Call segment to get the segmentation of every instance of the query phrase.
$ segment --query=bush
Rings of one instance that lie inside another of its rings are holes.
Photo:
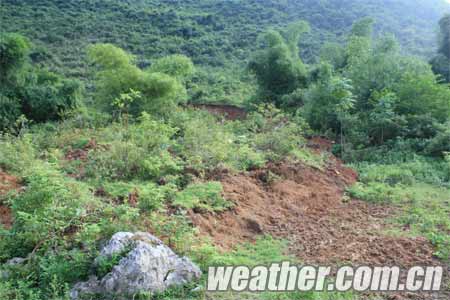
[[[397,184],[412,185],[415,181],[415,177],[412,171],[407,168],[406,169],[404,165],[401,164],[397,165],[369,165],[364,168],[359,168],[361,173],[360,177],[360,181],[364,183],[377,182],[393,186]]]
[[[16,121],[21,114],[21,107],[20,102],[16,99],[7,97],[7,96],[0,92],[0,129],[10,129],[14,126]]]
[[[159,186],[154,183],[126,182],[104,182],[102,181],[97,189],[102,191],[107,197],[120,202],[128,202],[130,196],[134,196],[137,203],[127,203],[130,204],[137,205],[143,212],[156,211],[162,209],[167,200],[172,199],[176,191],[176,186],[170,183],[165,185]]]
[[[112,100],[133,89],[142,95],[141,100],[133,102],[130,106],[130,113],[135,116],[139,116],[143,112],[167,115],[174,109],[179,102],[186,99],[186,92],[184,86],[184,81],[193,71],[193,66],[191,61],[186,57],[178,55],[171,57],[163,58],[154,62],[152,67],[146,70],[142,70],[135,65],[134,58],[123,50],[110,44],[99,44],[89,47],[88,52],[89,60],[97,67],[96,78],[96,95],[97,101],[103,109],[109,112],[116,112]]]
[[[266,159],[273,160],[283,159],[297,151],[306,144],[304,137],[307,127],[303,119],[299,118],[294,120],[271,105],[265,107],[263,106],[259,107],[257,111],[253,112],[249,117],[246,123],[250,132],[248,135],[249,143],[259,152],[263,153]]]
[[[231,207],[234,204],[222,198],[222,185],[218,182],[209,182],[203,183],[192,184],[188,186],[182,191],[176,194],[172,203],[173,205],[182,207],[186,209],[192,209],[203,210],[211,212],[218,212],[223,211]]]
[[[38,153],[33,143],[33,136],[28,134],[21,137],[14,137],[10,135],[0,135],[0,168],[14,172],[25,172],[33,166]]]
[[[396,186],[391,186],[383,183],[373,182],[367,183],[369,184],[358,183],[347,189],[347,191],[351,197],[374,203],[395,203],[403,200],[404,194],[404,188],[398,185]]]
[[[169,149],[171,142],[171,138],[177,131],[175,128],[153,119],[147,114],[144,113],[139,120],[139,122],[128,127],[117,124],[103,130],[102,135],[105,143],[103,147],[98,147],[89,153],[86,169],[87,176],[99,178],[122,179],[131,179],[135,178],[144,179],[152,179],[157,180],[167,175],[176,173],[181,167],[179,161],[170,154]]]
[[[245,170],[249,168],[261,166],[265,161],[261,152],[252,149],[245,134],[250,133],[243,131],[244,136],[237,136],[233,131],[232,126],[223,125],[217,122],[214,117],[206,113],[196,113],[185,117],[181,129],[181,135],[177,151],[181,157],[185,159],[188,167],[198,170],[213,169],[219,167],[237,170]]]
[[[298,46],[301,35],[309,30],[309,25],[302,21],[290,25],[286,28],[285,32],[269,31],[259,38],[264,44],[262,49],[258,51],[252,58],[248,66],[250,70],[255,74],[259,87],[259,91],[257,101],[264,103],[270,102],[279,107],[286,107],[292,104],[283,102],[287,99],[282,97],[292,93],[296,90],[305,86],[307,78],[307,73],[306,68],[299,56],[299,51]],[[293,103],[298,106],[301,102]]]
[[[81,87],[81,83],[77,81],[65,79],[58,75],[44,70],[37,70],[33,73],[28,75],[25,87],[19,87],[22,89],[18,93],[20,99],[22,99],[22,112],[31,120],[38,122],[42,122],[62,119],[64,113],[76,108],[80,105]]]
[[[0,130],[4,130],[9,129],[14,126],[18,117],[23,114],[30,120],[37,122],[43,122],[53,120],[61,120],[62,114],[76,107],[80,104],[80,97],[82,89],[81,83],[75,80],[70,80],[49,71],[32,66],[29,61],[29,43],[25,38],[17,34],[6,34],[0,41],[0,55],[1,61],[0,84],[2,91],[0,94]]]

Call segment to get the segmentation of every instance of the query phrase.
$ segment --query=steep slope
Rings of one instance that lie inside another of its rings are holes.
[[[435,38],[435,25],[445,10],[450,11],[450,5],[444,0],[345,0],[341,1],[325,0],[286,0],[282,1],[268,0],[201,0],[168,0],[164,1],[156,0],[121,1],[103,0],[85,1],[32,1],[2,0],[0,12],[2,32],[14,31],[23,33],[40,47],[33,56],[36,62],[44,61],[51,62],[54,68],[76,77],[86,76],[86,66],[84,62],[84,49],[87,44],[98,42],[110,42],[125,48],[138,55],[143,66],[150,63],[149,59],[171,53],[183,53],[193,58],[197,64],[216,66],[227,65],[231,62],[242,64],[249,56],[254,48],[257,35],[268,27],[279,26],[298,19],[304,19],[310,22],[313,28],[312,33],[303,40],[303,56],[310,61],[317,53],[323,40],[333,40],[340,41],[354,20],[366,16],[373,16],[377,21],[377,33],[392,32],[400,39],[406,52],[427,56],[433,51]]]

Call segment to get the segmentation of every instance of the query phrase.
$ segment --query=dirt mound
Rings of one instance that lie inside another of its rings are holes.
[[[2,203],[2,199],[12,190],[16,190],[20,189],[20,183],[17,177],[9,175],[5,173],[0,170],[0,224],[4,225],[6,228],[10,228],[13,222],[11,211],[9,207]]]
[[[226,174],[216,179],[222,182],[226,198],[235,202],[236,206],[233,210],[216,215],[191,214],[193,222],[203,234],[210,236],[217,245],[224,249],[229,249],[239,243],[246,241],[253,241],[259,234],[269,234],[275,237],[286,239],[290,242],[290,253],[307,263],[322,264],[340,264],[344,263],[376,265],[394,265],[405,266],[422,265],[433,262],[433,248],[424,238],[396,238],[381,234],[388,226],[384,220],[392,213],[388,207],[371,205],[360,201],[343,198],[345,187],[357,180],[357,173],[344,166],[336,159],[332,159],[329,166],[324,170],[319,170],[301,164],[283,163],[269,165],[264,169],[236,175]]]
[[[194,104],[193,107],[199,109],[205,110],[215,115],[222,116],[226,119],[229,120],[241,120],[246,118],[247,114],[247,112],[243,109],[242,108],[230,105],[208,104]]]

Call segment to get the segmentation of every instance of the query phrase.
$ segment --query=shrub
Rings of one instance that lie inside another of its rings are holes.
[[[306,144],[303,135],[307,129],[307,127],[303,120],[299,118],[295,120],[290,119],[289,116],[283,113],[279,110],[270,105],[268,106],[262,106],[256,111],[251,114],[246,122],[249,129],[249,143],[259,152],[263,153],[266,158],[270,160],[276,160],[285,158],[299,149]]]
[[[309,30],[309,25],[303,21],[291,24],[287,27],[285,32],[278,32],[271,29],[259,38],[264,44],[263,48],[255,53],[248,66],[251,71],[255,74],[259,87],[259,91],[257,100],[261,102],[270,102],[275,103],[278,107],[287,106],[292,103],[284,103],[284,95],[290,94],[297,89],[306,86],[307,73],[306,68],[299,56],[299,52],[298,45],[301,35]]]
[[[175,195],[173,202],[172,201],[173,205],[179,206],[188,209],[194,209],[205,210],[211,212],[219,212],[229,208],[234,204],[222,198],[222,185],[218,182],[208,182],[206,183],[202,183],[192,184],[188,186],[183,190]]]
[[[392,186],[382,183],[375,182],[371,182],[367,184],[357,183],[349,188],[347,190],[351,197],[374,203],[393,203],[398,202],[404,199],[404,189],[400,186]]]
[[[16,121],[21,114],[21,105],[19,100],[13,98],[9,98],[9,97],[0,92],[0,129],[10,129],[14,126]]]
[[[254,151],[248,144],[247,137],[237,136],[231,127],[219,123],[210,115],[206,113],[195,113],[185,119],[181,127],[181,136],[179,139],[179,145],[177,151],[181,157],[185,159],[188,167],[198,170],[213,169],[219,167],[240,170],[260,166],[265,162],[261,151]]]
[[[147,179],[159,179],[167,175],[175,173],[180,170],[181,167],[178,161],[168,151],[171,144],[171,138],[177,131],[175,128],[153,119],[149,115],[144,113],[139,120],[139,122],[128,127],[124,127],[118,124],[104,130],[102,134],[105,142],[104,147],[98,147],[89,153],[86,169],[87,175],[91,177],[118,179],[130,179],[134,178]]]
[[[360,181],[364,183],[377,182],[386,184],[392,186],[399,184],[411,185],[415,182],[415,178],[413,172],[401,164],[397,165],[371,165],[364,168],[360,168],[361,175],[360,176]]]
[[[0,135],[0,168],[1,168],[15,172],[25,172],[33,166],[38,152],[37,151],[33,143],[33,136],[27,134],[21,137],[16,137],[9,135]]]
[[[63,113],[75,108],[80,105],[81,91],[81,83],[74,80],[65,79],[58,75],[45,70],[38,70],[27,76],[26,86],[18,93],[20,99],[22,99],[22,108],[23,112],[28,118],[37,122],[42,122],[61,119]]]
[[[75,80],[68,79],[49,71],[31,66],[29,60],[29,43],[25,38],[17,34],[6,34],[0,41],[0,61],[1,59],[0,86],[2,90],[0,94],[1,107],[0,112],[0,130],[8,129],[12,127],[20,114],[24,114],[27,118],[36,122],[43,122],[51,120],[59,120],[64,112],[76,108],[80,103],[80,97],[82,89],[81,83]]]
[[[146,212],[158,210],[163,208],[166,201],[173,198],[176,191],[176,186],[170,183],[165,185],[159,186],[154,183],[126,182],[102,182],[99,189],[108,197],[114,200],[126,203],[131,194],[136,197],[137,203],[128,203],[131,204],[137,204],[140,209]]]
[[[186,98],[186,92],[182,81],[193,72],[193,67],[192,63],[188,58],[179,55],[158,60],[154,62],[153,67],[143,71],[134,64],[134,57],[128,54],[123,50],[110,44],[99,44],[89,47],[88,52],[89,60],[98,68],[96,74],[97,79],[96,84],[96,97],[98,102],[102,108],[109,112],[114,112],[114,106],[112,100],[133,89],[142,95],[140,101],[133,102],[130,106],[130,113],[137,117],[144,111],[154,114],[168,114],[175,108],[178,103]]]

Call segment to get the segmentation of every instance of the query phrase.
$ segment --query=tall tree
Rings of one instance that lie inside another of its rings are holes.
[[[433,70],[436,74],[441,75],[446,82],[450,82],[450,14],[447,14],[440,20],[439,25],[440,29],[439,38],[439,43],[438,54],[433,58],[431,62]]]
[[[285,106],[283,97],[306,85],[307,77],[307,70],[300,57],[298,46],[301,35],[309,30],[309,26],[304,22],[297,22],[288,26],[285,32],[280,32],[271,30],[262,35],[260,39],[264,47],[254,55],[249,64],[249,69],[255,74],[259,87],[258,101],[269,102],[274,103],[279,107]]]

